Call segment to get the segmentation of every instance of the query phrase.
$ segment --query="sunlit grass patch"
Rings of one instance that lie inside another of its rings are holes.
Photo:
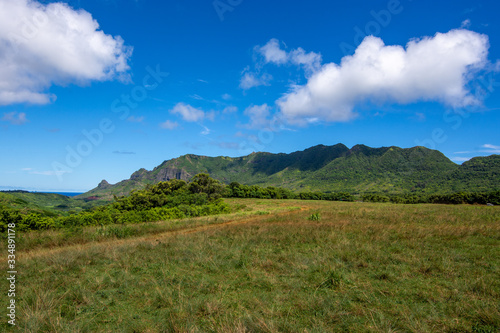
[[[231,214],[176,221],[177,233],[162,232],[173,228],[161,223],[129,226],[137,232],[122,240],[109,228],[109,236],[67,251],[43,253],[21,262],[19,290],[19,326],[26,331],[50,332],[55,331],[247,332],[252,331],[275,332],[324,332],[328,331],[373,332],[486,332],[500,330],[498,303],[500,299],[500,210],[494,207],[429,205],[406,205],[329,202],[231,199],[229,205],[244,205],[249,215],[237,216],[241,209]],[[317,212],[321,220],[312,221],[307,218]],[[300,209],[287,210],[287,203]],[[270,212],[261,216],[256,212]]]

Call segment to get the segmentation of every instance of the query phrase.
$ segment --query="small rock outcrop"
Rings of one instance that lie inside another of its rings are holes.
[[[97,188],[100,189],[107,189],[111,187],[112,185],[107,182],[106,180],[102,180],[98,185]]]
[[[132,180],[139,180],[143,178],[147,175],[148,171],[146,169],[142,168],[132,174],[130,178]]]
[[[173,179],[183,180],[188,181],[192,176],[183,169],[171,168],[162,168],[157,174],[155,178],[155,182],[166,181]]]

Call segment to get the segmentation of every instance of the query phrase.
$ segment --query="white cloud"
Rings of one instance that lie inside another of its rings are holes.
[[[245,90],[251,89],[251,88],[263,85],[265,86],[269,86],[272,79],[272,75],[265,73],[259,76],[257,73],[249,72],[245,72],[242,77],[240,81],[240,88],[244,89]]]
[[[356,116],[354,109],[358,103],[367,102],[380,103],[384,102],[409,103],[421,101],[437,101],[453,107],[461,107],[479,103],[465,87],[475,70],[485,68],[488,64],[487,57],[489,44],[487,36],[466,30],[453,30],[447,33],[438,33],[434,36],[411,40],[406,46],[386,46],[381,39],[373,36],[366,37],[358,47],[354,55],[344,57],[339,65],[332,63],[326,64],[309,78],[306,85],[292,87],[292,90],[277,101],[281,113],[290,123],[305,124],[307,119],[317,118],[326,121],[348,121]]]
[[[469,160],[473,157],[454,157],[450,159],[457,162],[464,162]]]
[[[257,48],[259,52],[264,56],[266,63],[285,64],[288,60],[288,53],[280,48],[280,42],[276,39],[273,38],[267,43],[263,46]]]
[[[129,68],[128,62],[133,48],[125,46],[122,37],[107,35],[99,29],[99,24],[92,18],[91,14],[83,10],[74,10],[66,4],[59,2],[45,5],[33,0],[0,0],[0,61],[0,105],[20,103],[47,104],[57,97],[45,91],[52,85],[87,84],[92,80],[102,81],[118,79],[125,80],[130,79],[126,73]]]
[[[482,148],[492,149],[499,150],[500,148],[500,146],[498,146],[490,144],[485,144],[481,146],[483,147]]]
[[[313,52],[306,53],[304,49],[300,48],[295,49],[287,53],[285,50],[281,49],[279,40],[273,38],[268,43],[261,47],[256,47],[257,51],[264,57],[265,63],[273,63],[277,65],[281,65],[289,63],[299,66],[303,66],[309,74],[317,70],[321,67],[321,63],[322,59],[321,55]]]
[[[172,130],[178,127],[178,123],[177,122],[173,122],[169,120],[166,120],[166,121],[160,124],[160,127],[164,129],[171,130]]]
[[[245,109],[244,114],[250,118],[250,123],[244,126],[248,128],[257,129],[261,129],[269,125],[270,107],[266,104],[261,105],[253,105]]]
[[[299,48],[290,52],[290,60],[293,64],[301,66],[302,64],[308,73],[316,72],[321,66],[322,59],[321,55],[313,52],[306,53],[303,49],[299,47]]]
[[[468,19],[464,20],[461,24],[461,28],[469,28],[471,26],[471,22],[470,19]]]
[[[289,52],[286,51],[281,48],[279,40],[273,38],[267,42],[264,46],[258,46],[254,47],[255,54],[260,54],[263,58],[263,63],[266,64],[285,65],[290,64],[303,67],[306,71],[307,76],[309,76],[321,67],[321,55],[313,52],[307,53],[301,48],[295,49]],[[262,67],[262,60],[255,65],[256,72],[250,71],[250,67],[246,67],[243,71],[240,81],[240,88],[247,90],[259,86],[269,86],[270,82],[273,78],[270,74],[266,73],[260,74]]]
[[[203,129],[200,133],[202,135],[209,135],[211,132],[211,130],[205,126],[202,125]]]
[[[230,94],[226,93],[222,95],[222,97],[221,95],[222,99],[226,100],[230,100],[232,97]]]
[[[198,109],[195,108],[190,105],[181,102],[174,106],[174,108],[170,110],[170,113],[175,114],[180,114],[182,118],[186,121],[190,122],[194,122],[199,121],[205,118],[205,114],[202,110]]]
[[[204,100],[204,98],[197,94],[190,95],[191,98],[198,100]]]
[[[485,148],[485,150],[480,150],[480,152],[482,152],[492,154],[500,154],[500,146],[489,144],[485,144],[481,146],[481,148]]]
[[[19,113],[14,111],[15,112],[4,113],[4,114],[1,120],[9,122],[13,125],[22,125],[30,121],[26,118],[26,114],[23,112]]]

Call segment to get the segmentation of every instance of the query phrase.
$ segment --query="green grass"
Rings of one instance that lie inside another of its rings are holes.
[[[100,232],[102,238],[84,239],[76,243],[45,246],[24,241],[22,252],[32,251],[19,258],[18,328],[27,332],[330,332],[494,332],[500,331],[500,211],[497,207],[430,205],[404,205],[361,203],[233,199],[227,201],[236,210],[232,215],[129,226],[127,230],[90,228],[83,231],[93,234]],[[310,220],[311,214],[322,217],[318,220]],[[45,234],[48,242],[56,234]],[[169,223],[178,223],[174,231]],[[6,283],[2,280],[1,288],[6,289]]]

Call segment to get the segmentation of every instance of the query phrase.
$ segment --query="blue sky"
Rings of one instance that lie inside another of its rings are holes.
[[[0,187],[48,191],[87,191],[104,179],[112,183],[125,179],[141,167],[150,170],[165,160],[189,153],[210,156],[243,156],[253,151],[292,152],[320,144],[364,144],[374,147],[395,145],[406,148],[420,145],[439,150],[458,164],[472,157],[500,153],[498,126],[500,119],[500,37],[497,16],[500,5],[494,1],[428,1],[424,0],[354,1],[292,1],[285,4],[261,0],[171,1],[133,0],[75,0],[66,2],[14,0],[0,0]]]

